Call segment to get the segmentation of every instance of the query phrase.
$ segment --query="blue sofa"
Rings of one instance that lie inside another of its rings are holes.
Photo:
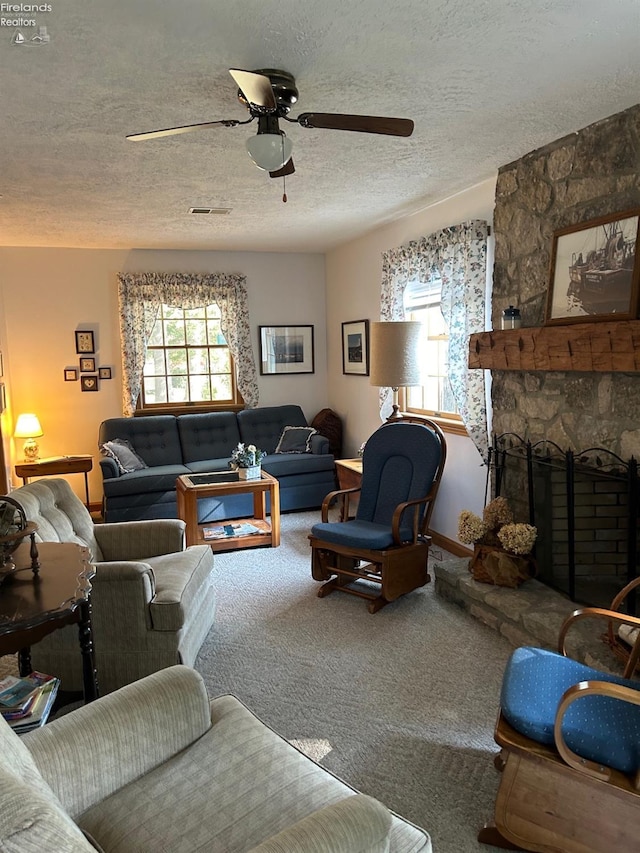
[[[98,446],[115,439],[126,440],[148,467],[122,474],[114,458],[100,457],[103,479],[103,514],[105,522],[113,522],[177,517],[175,481],[182,474],[228,470],[231,453],[238,443],[252,444],[268,453],[262,464],[264,469],[279,480],[281,512],[318,508],[327,493],[336,487],[334,459],[326,437],[316,434],[311,437],[310,453],[274,453],[286,426],[309,426],[302,410],[298,405],[282,405],[231,412],[110,418],[100,425]],[[251,495],[224,496],[199,500],[199,523],[253,515]]]

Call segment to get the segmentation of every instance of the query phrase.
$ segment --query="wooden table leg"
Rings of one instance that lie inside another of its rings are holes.
[[[83,684],[84,700],[86,704],[98,698],[99,694],[97,680],[97,675],[94,660],[94,652],[91,621],[91,607],[90,600],[85,600],[80,605],[80,617],[78,625],[80,646],[82,658]]]
[[[19,650],[18,655],[18,663],[19,673],[21,677],[27,677],[33,670],[31,659],[31,647],[26,647]]]

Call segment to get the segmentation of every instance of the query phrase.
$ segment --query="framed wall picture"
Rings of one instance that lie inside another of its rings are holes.
[[[81,388],[82,392],[97,391],[98,389],[98,378],[96,374],[92,375],[80,376]]]
[[[314,328],[311,324],[300,326],[259,326],[260,352],[260,371],[262,375],[314,373]]]
[[[585,322],[636,319],[638,312],[640,265],[638,261],[640,208],[625,212],[607,216],[559,230],[554,233],[551,260],[550,284],[547,300],[546,325]]]
[[[65,368],[64,373],[64,381],[78,381],[78,368]]]
[[[107,380],[112,378],[112,372],[111,367],[100,367],[98,372],[100,380]]]
[[[6,393],[5,386],[4,382],[0,382],[0,412],[4,412],[6,408]]]
[[[89,372],[95,372],[96,366],[96,361],[94,357],[81,357],[80,360],[80,372],[84,373]]]
[[[91,354],[95,353],[95,341],[94,332],[91,330],[78,330],[75,332],[76,350],[77,354],[86,353]]]
[[[342,352],[343,374],[369,375],[369,320],[360,320],[342,323]]]

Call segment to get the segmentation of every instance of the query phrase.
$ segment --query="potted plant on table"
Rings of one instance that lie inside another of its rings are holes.
[[[497,497],[484,508],[482,518],[467,510],[463,510],[459,516],[458,537],[462,543],[474,545],[474,553],[469,564],[469,570],[477,581],[515,588],[528,579],[537,574],[537,565],[531,554],[537,535],[537,528],[525,523],[514,523],[513,515],[505,497]]]
[[[263,458],[267,455],[265,451],[257,448],[252,444],[239,443],[231,454],[230,467],[237,471],[238,475],[241,479],[259,479],[261,475],[261,463]]]

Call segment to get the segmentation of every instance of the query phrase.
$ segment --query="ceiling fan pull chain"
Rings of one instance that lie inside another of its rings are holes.
[[[286,176],[287,175],[283,174],[283,194],[282,199],[283,203],[287,203],[286,186]],[[282,142],[282,155],[284,159],[284,134],[281,138]],[[285,165],[287,164],[282,164]]]

